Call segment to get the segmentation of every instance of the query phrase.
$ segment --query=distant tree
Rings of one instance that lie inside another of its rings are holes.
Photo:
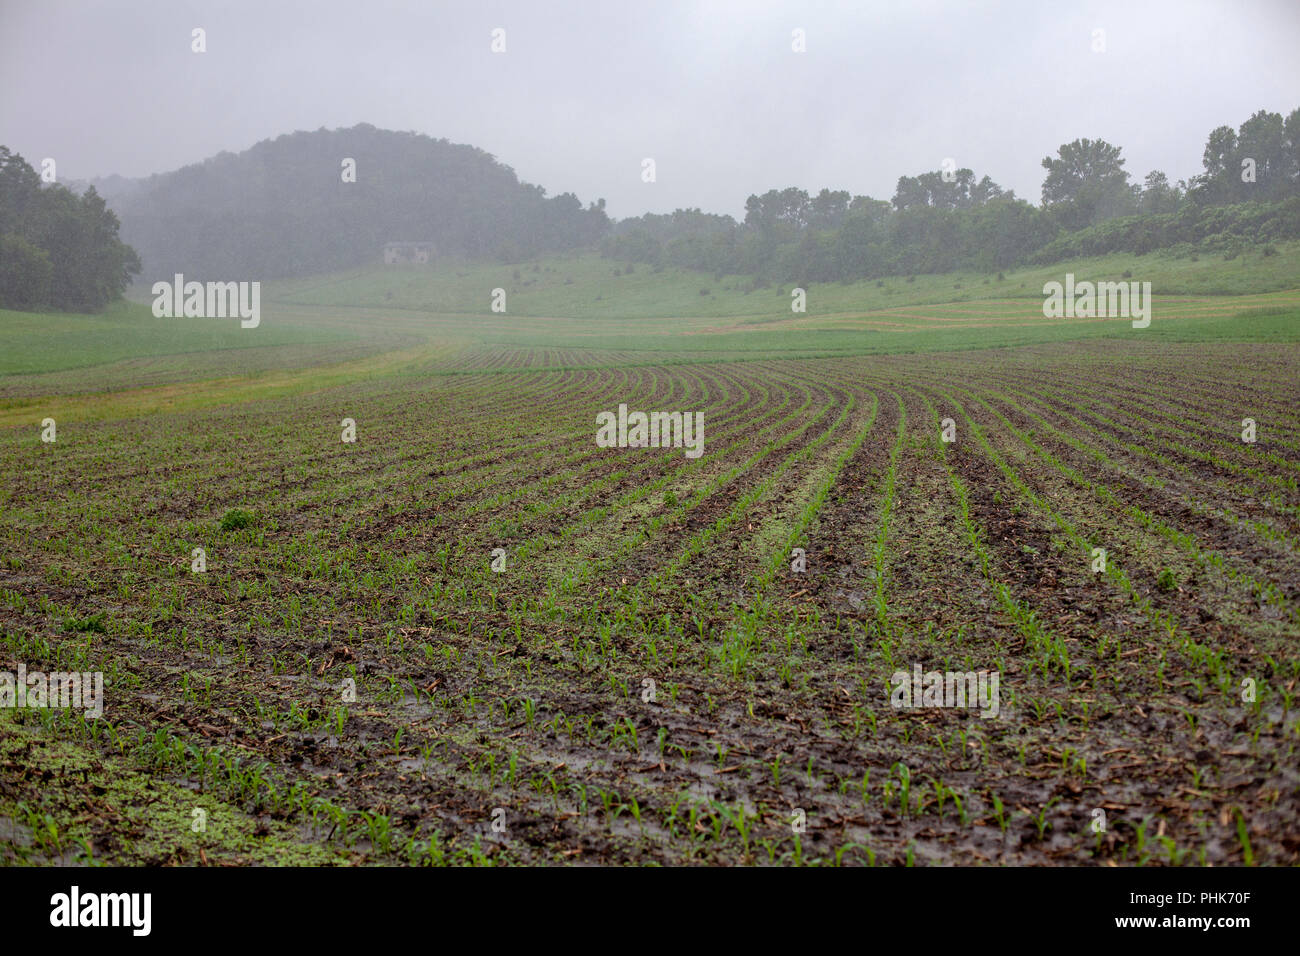
[[[935,174],[922,174],[918,177],[899,176],[892,202],[895,209],[901,211],[910,209],[925,208],[931,206],[931,192],[926,181],[926,176]]]
[[[39,201],[41,186],[40,176],[20,155],[13,153],[6,147],[0,145],[0,233],[16,233],[22,230]]]
[[[892,213],[892,204],[883,200],[875,200],[868,196],[859,195],[854,196],[849,206],[849,215],[855,217],[863,217],[874,223],[882,222]]]
[[[1235,131],[1229,126],[1216,127],[1209,135],[1202,157],[1203,173],[1193,178],[1189,192],[1190,197],[1200,204],[1220,204],[1250,201],[1273,202],[1300,193],[1300,109],[1296,109],[1284,119],[1281,114],[1259,110]]]
[[[1169,184],[1166,174],[1158,170],[1152,170],[1145,178],[1140,197],[1140,211],[1149,214],[1157,214],[1173,212],[1179,208],[1183,197],[1180,189]]]
[[[928,208],[953,210],[974,208],[995,199],[1010,195],[987,176],[976,182],[974,171],[967,168],[953,170],[947,180],[942,171],[926,172],[913,177],[904,176],[899,178],[892,206],[901,211]]]
[[[61,185],[45,185],[23,158],[0,145],[0,305],[27,309],[48,306],[73,311],[96,311],[119,297],[141,266],[135,250],[118,239],[119,221],[92,186],[81,197]]]
[[[784,230],[796,232],[803,229],[808,223],[811,207],[810,200],[806,191],[793,187],[782,190],[770,190],[761,196],[751,195],[746,202],[745,225],[763,231]]]
[[[1041,164],[1048,172],[1042,187],[1043,208],[1050,209],[1066,229],[1078,229],[1134,211],[1133,193],[1128,184],[1129,175],[1123,168],[1125,161],[1121,156],[1121,149],[1102,140],[1079,139],[1059,147],[1057,158],[1045,157]]]
[[[1199,201],[1212,203],[1231,202],[1238,194],[1239,171],[1237,134],[1230,126],[1220,126],[1210,132],[1202,157],[1204,173],[1194,179],[1194,193]]]
[[[809,202],[808,224],[811,228],[827,230],[839,228],[848,212],[850,203],[850,192],[841,190],[835,191],[824,188]]]
[[[1284,123],[1284,127],[1286,135],[1286,150],[1287,160],[1285,168],[1285,178],[1288,182],[1287,190],[1289,194],[1294,195],[1300,192],[1300,107],[1290,113]]]
[[[986,174],[981,180],[970,188],[970,198],[972,206],[983,205],[993,200],[1002,198],[1015,199],[1013,190],[1004,190],[989,178]]]
[[[1238,162],[1235,178],[1242,188],[1239,192],[1240,198],[1267,201],[1283,198],[1293,184],[1294,171],[1291,167],[1291,156],[1284,118],[1281,114],[1259,110],[1239,127],[1237,142]],[[1252,190],[1250,184],[1242,182],[1240,159],[1249,157],[1255,161],[1256,189]]]

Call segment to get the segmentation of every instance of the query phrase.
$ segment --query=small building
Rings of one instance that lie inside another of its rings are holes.
[[[415,241],[395,241],[386,243],[383,248],[383,259],[386,264],[412,263],[421,264],[427,264],[432,260],[434,246],[433,242]]]

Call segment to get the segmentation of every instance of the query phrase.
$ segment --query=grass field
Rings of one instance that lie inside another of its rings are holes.
[[[790,313],[790,290],[719,277],[579,257],[497,268],[377,269],[266,286],[259,329],[213,320],[156,319],[138,302],[97,317],[0,313],[0,670],[103,671],[104,716],[54,709],[0,709],[0,860],[13,863],[297,863],[1296,864],[1300,859],[1295,697],[1300,658],[1300,243],[1269,257],[1101,259],[1015,272],[810,287],[807,314]],[[1044,319],[1041,284],[1064,276],[1118,280],[1126,269],[1156,289],[1152,321]],[[704,451],[596,445],[596,414],[619,407],[703,412]],[[893,706],[892,675],[914,669],[998,674],[998,708]],[[488,311],[495,287],[507,290],[507,313]],[[44,418],[57,420],[57,442],[41,442]],[[355,421],[356,443],[341,441],[343,419]]]

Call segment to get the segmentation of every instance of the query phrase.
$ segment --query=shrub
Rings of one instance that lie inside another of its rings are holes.
[[[220,520],[220,527],[222,531],[238,530],[252,526],[255,522],[256,518],[255,514],[249,510],[236,508],[227,511]]]

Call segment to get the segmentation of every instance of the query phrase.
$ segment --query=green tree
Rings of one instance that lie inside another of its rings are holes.
[[[1284,119],[1281,114],[1261,110],[1256,112],[1235,131],[1229,126],[1219,126],[1209,134],[1202,158],[1204,172],[1193,180],[1191,196],[1202,204],[1221,204],[1248,201],[1277,201],[1300,192],[1300,108]],[[1248,167],[1253,169],[1253,180],[1245,174]]]
[[[48,255],[44,251],[16,235],[0,235],[0,307],[22,310],[33,310],[41,307],[49,301],[50,284],[53,271]]]
[[[1050,210],[1066,229],[1079,229],[1132,211],[1135,204],[1133,193],[1128,184],[1129,175],[1123,168],[1125,161],[1121,156],[1121,148],[1100,140],[1079,139],[1059,147],[1057,157],[1045,157],[1041,164],[1048,172],[1042,187],[1043,207]]]
[[[1171,186],[1165,173],[1158,170],[1152,170],[1145,178],[1141,193],[1140,208],[1142,213],[1151,214],[1171,213],[1177,210],[1182,202],[1182,193],[1177,186]]]
[[[34,170],[19,156],[0,145],[0,234],[4,239],[0,261],[0,303],[19,308],[51,307],[75,311],[96,311],[120,295],[141,267],[136,252],[118,238],[119,221],[92,187],[81,197],[61,185],[43,185]]]

